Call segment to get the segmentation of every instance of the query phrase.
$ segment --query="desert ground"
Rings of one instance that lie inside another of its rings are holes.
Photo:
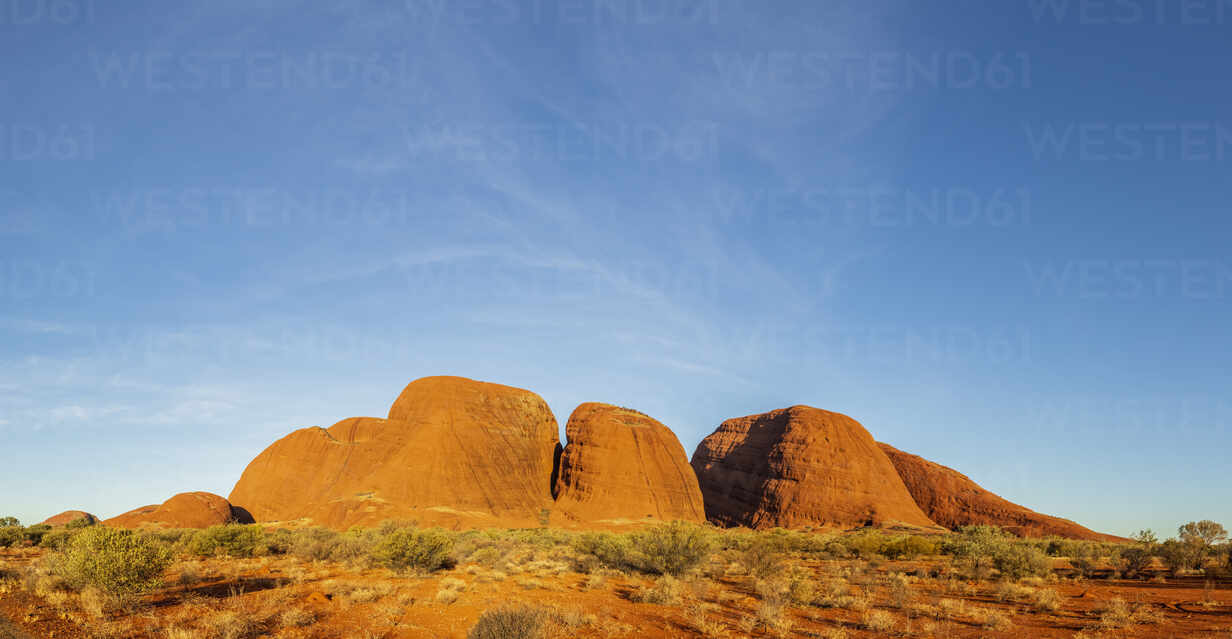
[[[0,550],[0,615],[29,637],[165,637],[169,639],[268,637],[510,638],[525,637],[936,637],[1113,638],[1232,637],[1232,585],[1226,567],[1210,560],[1203,570],[1169,569],[1160,557],[1141,559],[1149,544],[1016,539],[987,526],[944,535],[884,531],[826,532],[753,531],[680,523],[642,526],[627,532],[576,532],[551,529],[448,531],[390,524],[340,533],[318,528],[285,529],[230,524],[201,530],[119,530],[100,525],[56,530]],[[155,569],[136,576],[123,574],[148,550]]]

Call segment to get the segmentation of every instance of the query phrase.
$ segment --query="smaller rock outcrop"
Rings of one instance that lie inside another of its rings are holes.
[[[48,518],[42,522],[42,524],[54,526],[64,526],[82,520],[86,521],[86,525],[94,524],[99,521],[96,516],[87,512],[78,510],[68,510]]]
[[[666,521],[678,520],[701,522],[705,519],[702,497],[695,474],[689,463],[684,449],[673,432],[657,420],[637,411],[600,403],[584,403],[575,409],[566,424],[567,442],[560,457],[558,476],[555,483],[555,511],[567,520],[594,523],[619,524],[655,519]]]
[[[233,508],[227,500],[215,494],[206,492],[189,492],[176,495],[159,505],[144,506],[103,521],[105,525],[124,528],[141,528],[146,527],[169,528],[204,528],[215,525],[230,523],[252,523],[251,517],[247,517],[242,509]]]
[[[414,520],[421,525],[438,525],[456,528],[515,527],[534,526],[551,510],[553,465],[558,446],[558,423],[543,398],[528,390],[456,377],[425,377],[409,383],[392,405],[387,418],[348,418],[326,429],[314,427],[297,430],[270,445],[248,464],[229,496],[232,502],[248,509],[259,522],[309,519],[314,524],[343,529],[355,525],[373,525],[388,519]]]
[[[699,444],[692,459],[704,499],[707,517],[717,525],[759,528],[843,527],[874,526],[936,527],[917,506],[890,461],[862,425],[846,415],[800,405],[760,414],[726,420]]]
[[[1124,541],[1122,538],[1095,532],[1072,521],[1039,513],[1004,499],[986,490],[958,471],[895,448],[885,443],[879,443],[882,449],[893,463],[916,502],[927,515],[940,525],[955,530],[967,525],[988,525],[997,526],[1021,537],[1038,537],[1057,536],[1075,539],[1103,541]]]

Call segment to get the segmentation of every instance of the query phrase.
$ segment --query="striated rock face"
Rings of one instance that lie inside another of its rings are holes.
[[[100,520],[94,515],[83,511],[75,510],[69,510],[50,517],[43,521],[42,524],[54,526],[63,526],[81,520],[85,520],[91,524],[96,523]]]
[[[1121,538],[1095,532],[1068,520],[1041,514],[1006,500],[984,489],[964,475],[952,469],[882,443],[878,444],[893,464],[916,502],[927,515],[940,525],[954,530],[966,525],[995,525],[1022,537],[1044,537],[1053,535],[1075,539],[1094,540],[1120,540]]]
[[[324,429],[314,427],[298,430],[272,444],[249,464],[231,494],[231,501],[249,510],[259,522],[308,518],[317,524],[340,528],[358,524],[374,524],[386,519],[413,519],[422,523],[461,527],[534,525],[552,505],[551,489],[554,460],[559,443],[557,421],[542,398],[530,391],[457,377],[428,377],[411,382],[394,402],[387,419],[351,418]]]
[[[710,521],[720,525],[740,525],[754,528],[826,526],[899,525],[930,527],[935,525],[917,506],[888,458],[861,424],[844,415],[806,406],[795,406],[766,413],[727,420],[699,444],[692,459]]]
[[[243,512],[232,508],[231,504],[224,498],[208,492],[189,492],[176,495],[160,505],[145,506],[103,521],[105,525],[126,528],[155,527],[164,528],[204,528],[215,525],[233,522],[252,523],[251,518],[246,518]]]
[[[697,480],[683,447],[671,430],[651,417],[635,411],[601,403],[585,403],[576,408],[569,418],[566,431],[568,443],[561,454],[556,489],[556,511],[567,520],[597,523],[627,523],[649,519],[704,522],[705,513]]]

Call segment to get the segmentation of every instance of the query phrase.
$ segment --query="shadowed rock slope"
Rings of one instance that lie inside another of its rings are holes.
[[[560,458],[559,473],[556,483],[556,511],[567,521],[619,524],[650,519],[701,522],[705,517],[700,489],[683,447],[673,432],[655,419],[636,411],[600,403],[584,403],[574,410],[567,424],[567,443]]]
[[[958,471],[895,448],[887,444],[878,444],[893,464],[915,501],[926,514],[941,526],[955,530],[966,525],[994,525],[1023,537],[1038,537],[1057,536],[1075,539],[1118,541],[1122,538],[1095,532],[1069,520],[1042,514],[1008,501],[986,490]]]
[[[730,526],[740,525],[754,528],[851,527],[867,525],[935,527],[934,523],[918,508],[889,459],[861,424],[845,415],[806,406],[795,406],[761,414],[729,419],[699,444],[691,460],[704,498],[706,515],[715,524]]]
[[[465,527],[534,525],[552,505],[551,485],[555,453],[559,445],[557,421],[542,398],[530,391],[457,377],[428,377],[411,382],[392,405],[387,418],[348,418],[326,429],[315,427],[298,430],[272,444],[248,465],[229,498],[248,509],[259,522],[309,518],[313,523],[337,528],[373,524],[388,519],[412,519],[424,524]]]

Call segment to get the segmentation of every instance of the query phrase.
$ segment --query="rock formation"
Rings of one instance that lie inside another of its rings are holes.
[[[586,403],[577,407],[569,418],[566,429],[568,442],[561,455],[555,488],[556,500],[555,511],[567,521],[620,524],[655,519],[664,521],[679,520],[704,522],[705,513],[697,480],[683,447],[672,431],[658,421],[637,411],[599,403]]]
[[[1068,520],[1041,514],[1006,500],[986,490],[961,473],[918,456],[901,451],[887,444],[881,443],[881,447],[895,467],[916,503],[933,521],[946,528],[957,529],[963,526],[980,524],[997,526],[1022,537],[1044,537],[1053,535],[1076,539],[1113,541],[1122,539],[1095,532]]]
[[[151,505],[142,507],[103,521],[104,525],[126,528],[156,527],[161,528],[204,528],[215,525],[234,522],[243,523],[253,523],[242,510],[234,509],[227,500],[215,494],[206,492],[189,492],[175,495],[160,505]]]
[[[95,515],[79,510],[68,510],[48,518],[42,522],[42,524],[54,526],[63,526],[80,520],[84,520],[89,524],[97,523],[99,520]]]
[[[931,527],[935,525],[916,504],[891,463],[868,432],[858,422],[844,415],[806,406],[797,406],[728,420],[699,444],[691,460],[703,494],[707,518],[718,525],[740,525],[754,528],[851,527],[867,525]]]
[[[338,528],[359,524],[371,525],[386,519],[410,519],[426,524],[466,527],[535,525],[550,510],[554,459],[559,445],[558,424],[543,399],[530,391],[457,377],[428,377],[411,382],[392,405],[387,419],[349,418],[326,429],[315,427],[298,430],[272,444],[249,464],[231,494],[231,501],[249,510],[259,522],[309,518],[313,523]]]

